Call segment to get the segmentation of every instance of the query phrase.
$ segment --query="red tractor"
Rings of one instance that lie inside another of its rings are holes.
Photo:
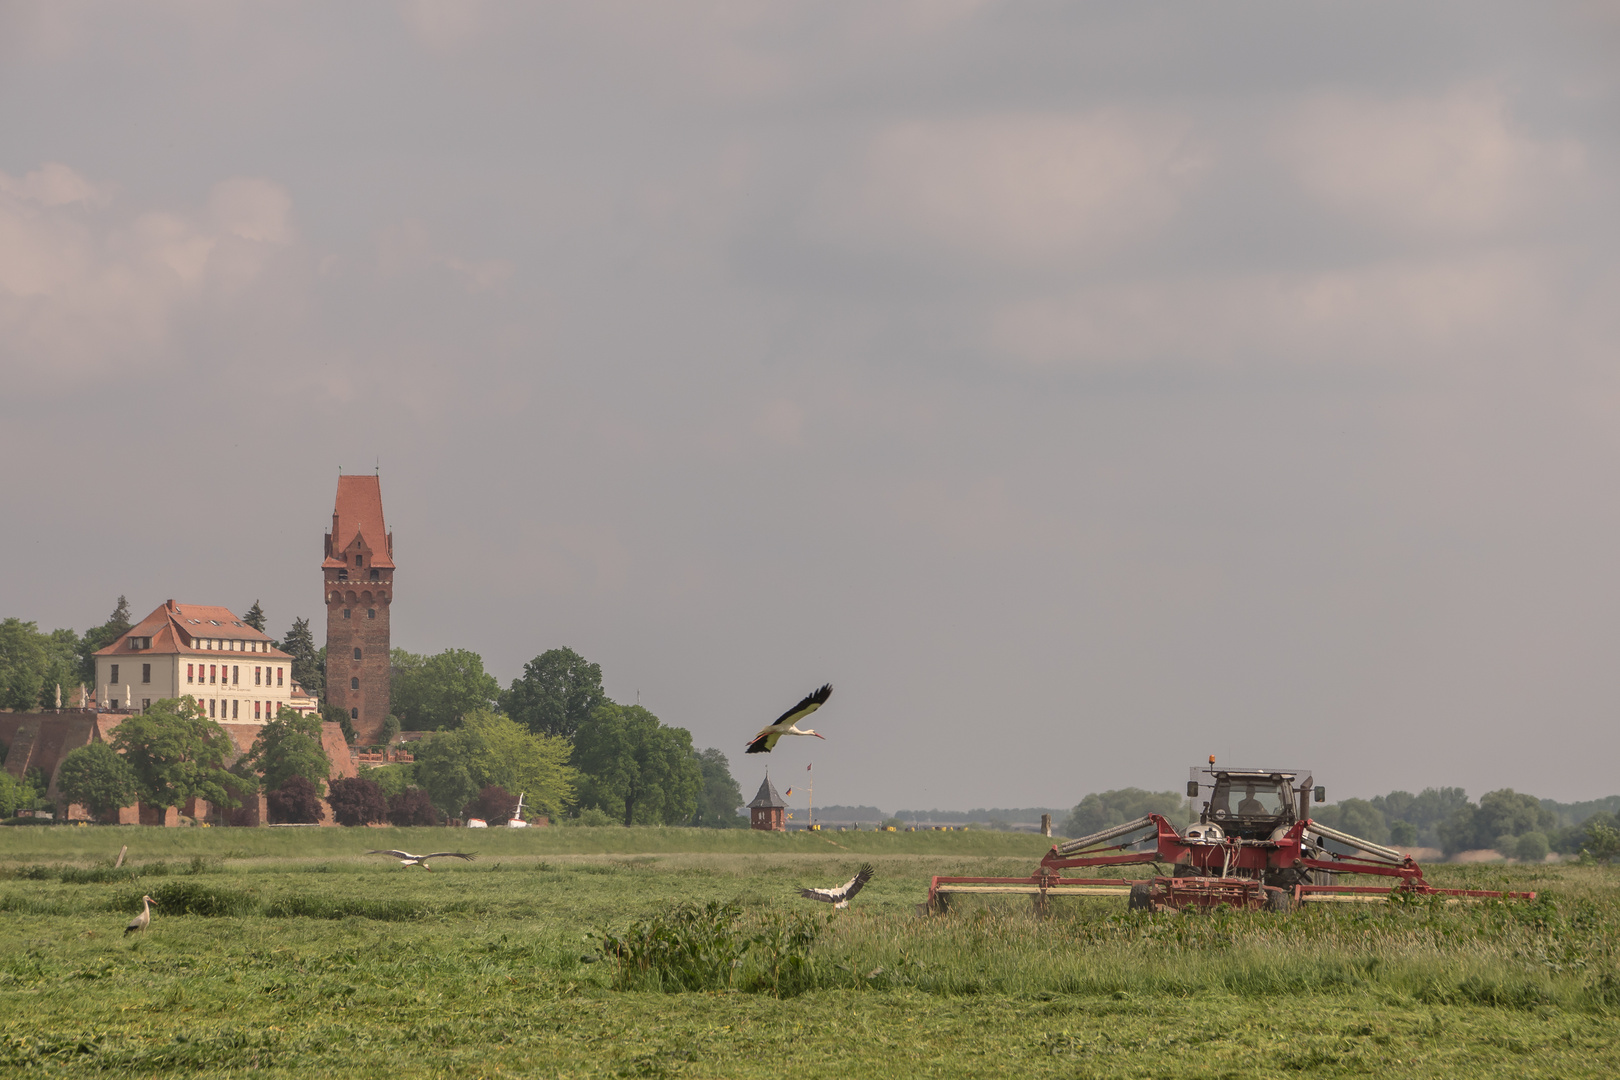
[[[1433,888],[1411,856],[1311,821],[1308,807],[1326,796],[1308,771],[1286,769],[1216,769],[1213,756],[1208,767],[1192,767],[1186,795],[1194,801],[1207,792],[1197,823],[1180,830],[1157,813],[1054,846],[1028,879],[934,877],[925,911],[945,911],[953,894],[1030,894],[1041,912],[1050,896],[1126,894],[1132,910],[1203,910],[1222,906],[1287,912],[1306,902],[1383,901],[1395,891],[1416,895],[1437,895],[1459,900],[1491,898],[1533,899],[1535,894]],[[1162,871],[1148,879],[1063,877],[1064,869],[1156,864]],[[1391,878],[1388,885],[1337,885],[1338,876],[1353,874]]]

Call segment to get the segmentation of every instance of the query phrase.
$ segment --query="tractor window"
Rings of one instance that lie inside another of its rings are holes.
[[[1210,811],[1221,816],[1228,814],[1240,817],[1276,817],[1284,814],[1291,805],[1286,785],[1266,778],[1251,779],[1236,777],[1218,782],[1211,798]]]
[[[1287,804],[1286,797],[1279,790],[1279,785],[1270,781],[1233,781],[1232,794],[1236,805],[1232,808],[1237,816],[1278,816]]]

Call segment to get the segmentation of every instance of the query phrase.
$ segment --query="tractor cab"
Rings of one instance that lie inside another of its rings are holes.
[[[1197,800],[1204,792],[1209,796],[1200,809],[1199,822],[1204,825],[1216,825],[1225,834],[1251,840],[1269,840],[1279,828],[1285,829],[1297,821],[1309,817],[1310,801],[1325,801],[1325,788],[1314,786],[1310,771],[1287,769],[1216,769],[1212,757],[1208,767],[1191,767],[1187,790],[1188,799]]]

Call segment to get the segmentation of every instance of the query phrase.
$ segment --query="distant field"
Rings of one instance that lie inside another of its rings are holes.
[[[1109,1076],[1611,1076],[1620,1072],[1619,868],[1444,866],[1431,871],[1435,883],[1542,890],[1537,904],[1370,906],[1294,914],[1135,915],[1113,900],[1061,900],[1053,917],[1037,921],[1025,901],[970,902],[948,917],[916,918],[930,875],[1027,873],[1049,841],[1003,832],[774,834],[671,829],[423,830],[233,830],[41,827],[0,829],[0,1064],[19,1074],[375,1076]],[[772,996],[763,944],[744,955],[729,989],[679,993],[614,990],[614,968],[589,933],[668,911],[681,900],[739,902],[746,932],[767,936],[795,912],[809,912],[820,933],[787,997]],[[879,873],[850,911],[837,913],[795,896],[798,885],[834,885],[870,859]],[[443,862],[430,874],[357,853],[368,846],[428,849],[475,847],[477,863]],[[144,891],[170,900],[146,935],[126,940],[121,929]],[[132,872],[109,871],[119,845],[129,844]]]

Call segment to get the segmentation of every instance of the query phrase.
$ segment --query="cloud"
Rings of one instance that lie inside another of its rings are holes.
[[[1539,336],[1544,347],[1547,321],[1557,309],[1553,269],[1533,253],[1505,251],[1493,254],[1384,263],[1310,273],[1273,272],[1128,281],[1015,300],[999,306],[987,320],[986,347],[995,354],[1018,362],[1103,369],[1158,363],[1238,371],[1256,364],[1323,369],[1341,366],[1378,368],[1498,354]]]
[[[1559,191],[1567,192],[1583,173],[1585,159],[1579,143],[1534,139],[1515,128],[1502,95],[1490,88],[1466,87],[1435,96],[1401,100],[1324,96],[1300,106],[1284,125],[1277,145],[1302,187],[1325,206],[1391,232],[1415,230],[1423,234],[1488,234],[1517,223]]]
[[[49,163],[19,179],[0,173],[0,371],[15,385],[61,387],[113,369],[132,372],[168,365],[175,326],[204,299],[237,295],[259,279],[274,251],[292,243],[291,202],[282,188],[263,179],[235,178],[214,186],[206,210],[179,212],[151,209],[132,211],[119,205],[111,186],[91,181],[66,165]]]
[[[1049,263],[1054,260],[1091,260],[1162,228],[1174,217],[1185,192],[1205,166],[1201,152],[1190,143],[1188,123],[1174,116],[1106,110],[1078,115],[1004,115],[907,122],[886,128],[871,139],[850,177],[830,178],[822,195],[821,215],[828,231],[849,246],[990,259],[1003,264]]]

